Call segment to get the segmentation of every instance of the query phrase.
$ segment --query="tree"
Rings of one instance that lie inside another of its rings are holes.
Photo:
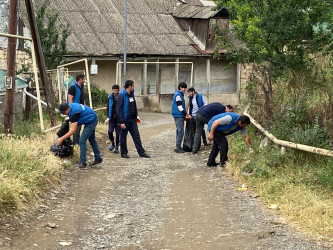
[[[50,8],[50,0],[38,0],[36,4],[36,13],[31,2],[26,0],[26,6],[27,8],[30,26],[36,27],[38,31],[37,39],[40,41],[40,45],[43,55],[44,60],[43,61],[45,65],[44,69],[40,69],[43,74],[41,72],[41,78],[46,77],[45,68],[49,69],[53,69],[57,67],[61,62],[63,60],[63,56],[67,53],[66,48],[66,41],[70,33],[69,29],[69,25],[62,25],[57,22],[58,17],[59,13],[55,11]],[[54,97],[53,88],[50,83],[42,86],[45,88],[45,98],[47,98],[48,104],[48,108],[51,120],[53,126],[55,122],[54,103]],[[29,113],[26,113],[24,118],[29,119]],[[31,55],[31,50],[27,48],[27,52]],[[26,71],[25,67],[22,71]]]
[[[65,25],[57,24],[59,13],[55,11],[50,8],[50,0],[46,0],[38,3],[37,7],[36,16],[36,21],[41,43],[42,48],[47,69],[53,69],[60,65],[64,55],[67,54],[66,46],[66,42],[69,35],[70,35],[69,24]]]
[[[259,85],[263,91],[265,98],[265,105],[266,113],[270,119],[273,115],[272,108],[273,86],[276,78],[280,76],[286,69],[291,70],[302,70],[310,61],[312,56],[317,53],[329,53],[333,47],[332,2],[328,0],[305,0],[301,1],[297,0],[217,0],[217,8],[220,9],[226,6],[230,15],[230,29],[226,30],[217,30],[217,39],[218,47],[228,48],[228,57],[234,63],[251,63],[253,66],[253,81]]]

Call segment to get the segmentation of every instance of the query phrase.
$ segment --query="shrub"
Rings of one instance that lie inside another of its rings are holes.
[[[106,107],[108,100],[108,96],[109,96],[104,89],[100,89],[97,85],[93,84],[91,84],[91,93],[92,103],[94,108],[99,107]],[[89,105],[89,101],[88,88],[86,87],[84,88],[85,94],[85,103]]]

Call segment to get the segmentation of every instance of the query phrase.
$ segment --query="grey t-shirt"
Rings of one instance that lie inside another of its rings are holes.
[[[233,118],[229,115],[227,115],[219,119],[218,120],[220,125],[226,125],[231,123],[232,119]],[[228,130],[222,131],[226,134],[230,133],[231,132],[237,128],[237,124],[233,126]],[[242,134],[247,134],[247,132],[246,128],[243,128],[240,130]]]

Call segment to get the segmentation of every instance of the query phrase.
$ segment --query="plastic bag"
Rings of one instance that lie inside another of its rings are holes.
[[[196,127],[194,119],[190,119],[186,121],[186,123],[185,134],[183,144],[183,150],[187,152],[191,152],[192,150],[192,149]]]
[[[60,157],[61,158],[67,157],[69,156],[73,156],[74,151],[73,148],[73,144],[70,138],[68,138],[63,141],[62,145],[58,146],[54,143],[51,145],[50,149],[55,155]],[[61,137],[66,134],[69,130],[69,120],[65,120],[60,128],[57,133],[58,137]]]

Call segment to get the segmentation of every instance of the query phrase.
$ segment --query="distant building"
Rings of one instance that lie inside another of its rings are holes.
[[[128,0],[127,57],[127,74],[126,78],[134,80],[136,87],[136,94],[139,108],[166,112],[170,111],[171,100],[179,82],[184,81],[190,86],[191,73],[193,63],[193,71],[192,85],[199,92],[204,94],[210,102],[217,101],[227,104],[238,105],[246,76],[246,71],[239,65],[226,68],[229,63],[225,56],[226,50],[220,49],[216,52],[221,55],[219,59],[214,59],[215,45],[214,25],[227,28],[229,24],[227,9],[213,10],[215,4],[211,1],[189,0]],[[87,58],[90,65],[97,65],[97,74],[90,75],[91,82],[111,93],[111,86],[117,83],[122,86],[124,80],[122,74],[123,65],[118,63],[123,61],[123,28],[124,0],[91,0],[79,1],[51,0],[51,9],[59,12],[58,24],[70,24],[71,34],[66,42],[69,53],[66,57],[66,62]],[[83,63],[67,67],[71,74],[75,76],[79,70],[84,70]],[[4,0],[0,3],[1,19],[8,10],[9,0]],[[26,36],[26,29],[20,21],[18,29]],[[20,0],[21,14],[24,5],[24,1]],[[164,62],[180,62],[180,64],[164,64]],[[3,25],[1,33],[8,27]],[[129,64],[134,61],[138,64]],[[0,56],[0,69],[2,69]],[[0,41],[0,47],[4,45]],[[4,17],[4,21],[9,19]]]
[[[229,62],[224,56],[225,50],[218,50],[221,56],[220,60],[214,59],[215,41],[214,24],[225,27],[229,26],[227,9],[211,10],[216,5],[211,1],[189,0],[184,1],[174,0],[128,0],[128,19],[127,62],[192,62],[194,67],[193,74],[193,86],[199,92],[205,94],[210,102],[219,101],[225,104],[239,104],[243,75],[240,66],[233,66],[225,68]],[[78,5],[74,1],[54,0],[50,2],[53,8],[60,11],[59,21],[63,24],[70,24],[71,34],[67,43],[70,54],[66,56],[66,61],[72,61],[83,58],[88,58],[90,64],[99,65],[97,74],[91,76],[91,81],[97,84],[108,92],[111,92],[111,86],[116,83],[122,86],[122,64],[118,66],[118,75],[116,69],[117,62],[121,62],[123,57],[123,22],[124,0],[84,0]],[[136,85],[136,94],[141,108],[153,110],[170,111],[170,104],[172,96],[179,82],[184,81],[190,86],[191,64],[127,64],[127,79],[133,79]],[[84,69],[83,65],[71,66],[69,70]]]

